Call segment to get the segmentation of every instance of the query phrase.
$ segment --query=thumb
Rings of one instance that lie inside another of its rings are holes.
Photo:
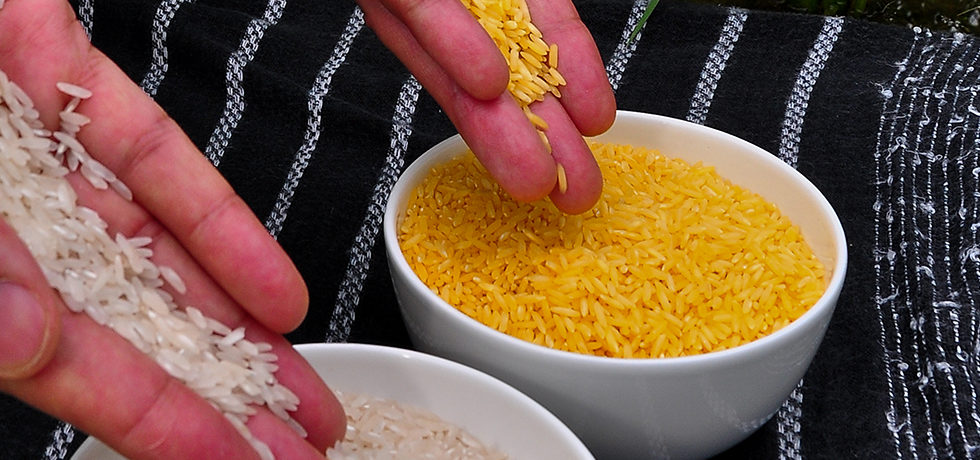
[[[10,380],[28,378],[40,371],[50,360],[56,348],[60,334],[60,322],[57,299],[44,278],[40,269],[24,245],[6,223],[0,218],[0,380]]]

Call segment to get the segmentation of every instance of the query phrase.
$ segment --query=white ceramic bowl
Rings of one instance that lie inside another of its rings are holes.
[[[508,454],[511,459],[589,460],[594,458],[580,440],[557,418],[532,399],[499,380],[479,371],[448,360],[414,351],[382,346],[358,344],[300,344],[295,347],[309,362],[331,388],[343,392],[368,394],[401,402],[431,411],[441,418],[465,429],[485,444]],[[89,437],[71,459],[76,460],[114,460],[122,458],[96,439]]]
[[[654,115],[620,111],[612,128],[597,140],[657,148],[667,156],[715,166],[719,174],[775,203],[801,230],[806,240],[830,272],[829,286],[818,302],[792,324],[768,336],[733,349],[694,356],[663,359],[615,359],[558,351],[519,340],[478,323],[439,298],[416,277],[400,251],[396,226],[403,215],[408,195],[432,168],[467,149],[458,135],[435,146],[413,163],[394,186],[385,214],[384,235],[394,287],[413,343],[421,350],[458,361],[500,378],[542,403],[576,432],[598,459],[699,458],[719,453],[747,437],[775,413],[804,375],[824,335],[840,293],[846,269],[846,242],[841,223],[829,203],[805,177],[766,151],[730,135],[692,123]]]

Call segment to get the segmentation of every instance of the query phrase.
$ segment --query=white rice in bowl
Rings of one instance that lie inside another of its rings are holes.
[[[327,450],[327,456],[332,460],[354,460],[439,459],[506,460],[508,456],[487,446],[467,431],[427,410],[388,399],[365,394],[338,392],[337,395],[344,407],[347,417],[347,431],[344,439],[335,446]]]

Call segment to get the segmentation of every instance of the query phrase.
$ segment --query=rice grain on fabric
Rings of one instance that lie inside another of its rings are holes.
[[[482,323],[520,339],[561,350],[601,356],[626,358],[679,357],[731,348],[768,335],[795,320],[820,298],[826,286],[825,270],[794,225],[771,203],[719,176],[711,167],[670,159],[651,149],[590,142],[605,179],[603,194],[594,209],[581,215],[565,215],[548,202],[518,203],[504,194],[470,153],[435,168],[414,192],[399,230],[401,250],[419,278],[445,301]]]
[[[74,172],[82,175],[95,189],[113,189],[126,199],[132,199],[132,192],[111,171],[89,155],[82,143],[73,135],[90,120],[76,111],[81,101],[92,96],[91,91],[69,83],[58,83],[56,88],[72,98],[60,115],[60,130],[52,132],[44,127],[29,96],[0,70],[0,215],[18,233],[40,266],[50,285],[57,291],[70,311],[88,314],[96,323],[109,327],[222,412],[264,459],[273,458],[269,447],[252,436],[245,423],[261,404],[305,435],[302,428],[289,415],[300,403],[295,394],[275,380],[276,360],[269,344],[248,341],[244,328],[233,329],[207,317],[191,305],[179,308],[168,288],[181,295],[187,290],[176,270],[153,262],[152,238],[108,234],[108,225],[95,210],[77,204],[77,195],[65,177]]]
[[[508,456],[486,445],[464,429],[424,409],[392,400],[364,394],[342,392],[336,391],[337,395],[344,407],[347,417],[347,430],[344,439],[326,451],[327,455],[331,460],[455,459],[466,460],[506,460]]]

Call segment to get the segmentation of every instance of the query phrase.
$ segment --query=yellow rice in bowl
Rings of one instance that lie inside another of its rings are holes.
[[[711,167],[668,158],[654,150],[632,146],[589,142],[605,177],[602,197],[591,211],[581,215],[564,215],[548,202],[520,203],[507,197],[470,153],[434,168],[413,193],[399,228],[400,249],[418,277],[446,302],[487,326],[523,340],[560,350],[619,358],[649,358],[685,356],[726,349],[766,336],[795,320],[820,298],[826,286],[825,270],[794,225],[771,203],[719,176]]]

